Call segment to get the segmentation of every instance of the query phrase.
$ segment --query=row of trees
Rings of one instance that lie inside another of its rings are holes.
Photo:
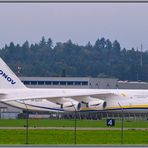
[[[5,45],[5,47],[0,50],[0,55],[8,64],[14,71],[18,72],[19,75],[24,76],[78,76],[76,77],[82,76],[87,77],[85,76],[92,77],[114,77],[120,80],[130,80],[134,81],[137,80],[148,81],[148,51],[142,52],[138,51],[133,48],[129,50],[125,49],[121,49],[120,44],[117,40],[112,42],[108,39],[103,38],[97,39],[94,45],[89,42],[84,46],[82,46],[75,44],[70,40],[63,43],[59,42],[54,46],[51,38],[46,40],[43,36],[39,43],[31,44],[27,41],[22,45],[18,45],[20,44],[14,45],[13,41],[9,45]],[[141,55],[143,59],[143,63],[141,63]],[[18,66],[19,68],[20,71],[18,71]]]

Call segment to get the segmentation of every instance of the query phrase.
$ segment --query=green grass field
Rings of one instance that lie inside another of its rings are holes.
[[[29,144],[74,144],[74,131],[68,130],[29,130]],[[121,142],[120,135],[120,131],[112,131],[105,130],[101,131],[77,131],[77,144],[120,144]],[[0,130],[0,144],[25,144],[25,130]],[[148,144],[148,131],[124,131],[123,144]]]
[[[33,129],[29,129],[29,144],[74,144],[74,130],[43,130],[45,129],[40,130],[35,128]],[[106,128],[106,130],[88,130],[80,131],[82,130],[77,130],[77,144],[120,144],[121,142],[121,133],[120,129],[115,131],[111,131]],[[123,143],[126,144],[148,144],[148,130],[132,130],[135,128],[148,128],[148,121],[146,120],[125,120],[124,123],[124,127],[129,127],[133,129],[131,130],[127,130],[123,131],[124,134],[123,139]],[[25,144],[26,140],[26,131],[22,129],[17,130],[15,129],[0,129],[0,144]],[[74,127],[74,120],[67,120],[35,119],[29,119],[29,127]],[[77,120],[77,127],[106,127],[106,120]],[[8,119],[10,120],[0,120],[0,127],[24,127],[25,124],[26,126],[26,120],[22,119],[18,119],[14,120],[12,119]],[[116,126],[114,127],[121,127],[121,122],[120,120],[116,120]]]
[[[29,119],[29,126],[32,127],[64,127],[74,127],[74,120],[63,120],[39,119]],[[106,120],[77,120],[77,127],[107,127],[106,124]],[[26,120],[22,119],[15,119],[17,120],[11,119],[5,119],[1,120],[0,121],[0,127],[24,127],[22,126],[26,125]],[[148,128],[148,121],[146,120],[125,120],[124,123],[124,127],[139,128]],[[121,122],[120,120],[116,120],[115,128],[116,127],[121,127]]]

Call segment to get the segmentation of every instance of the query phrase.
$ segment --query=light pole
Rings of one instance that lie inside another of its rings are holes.
[[[119,101],[118,103],[120,107],[122,112],[120,113],[122,113],[121,124],[121,144],[123,144],[123,123],[124,119],[123,112],[124,114],[123,109],[124,108],[120,105]]]
[[[76,131],[77,133],[76,129],[77,125],[76,114],[76,108],[75,110],[75,131],[74,129],[75,133],[75,134],[74,138],[75,136],[74,140],[74,144],[76,144]],[[75,108],[75,107],[74,106],[74,108]]]
[[[28,112],[28,108],[25,102],[26,101],[23,101],[25,105],[26,109],[26,144],[28,144],[28,135],[29,131],[28,126],[28,116],[29,116]]]

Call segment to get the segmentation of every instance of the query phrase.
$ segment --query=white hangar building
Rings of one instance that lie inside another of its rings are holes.
[[[76,88],[80,89],[80,88],[84,89],[83,88],[102,89],[107,89],[111,88],[113,89],[117,88],[117,83],[118,83],[117,79],[105,78],[100,78],[82,77],[20,77],[21,80],[27,87],[32,88]]]

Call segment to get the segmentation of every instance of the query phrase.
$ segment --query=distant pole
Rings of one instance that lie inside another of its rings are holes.
[[[143,45],[141,43],[141,52],[140,65],[142,69],[143,63],[143,59],[142,55],[143,49]]]
[[[138,82],[139,78],[138,71],[137,72],[137,76],[136,74],[137,80]]]
[[[123,123],[124,119],[123,112],[123,107],[119,104],[121,103],[118,103],[120,107],[122,112],[120,113],[122,113],[121,124],[121,144],[123,144],[123,125],[124,127]]]
[[[21,69],[22,69],[19,65],[17,68],[18,71],[17,72],[20,77],[21,74]]]
[[[137,68],[137,72],[136,76],[137,82],[139,79],[139,70]],[[137,51],[139,51],[138,47],[137,46]]]
[[[141,47],[140,58],[140,80],[142,80],[143,74],[142,73],[143,61],[143,55],[142,57],[143,51],[143,45],[141,43]]]

